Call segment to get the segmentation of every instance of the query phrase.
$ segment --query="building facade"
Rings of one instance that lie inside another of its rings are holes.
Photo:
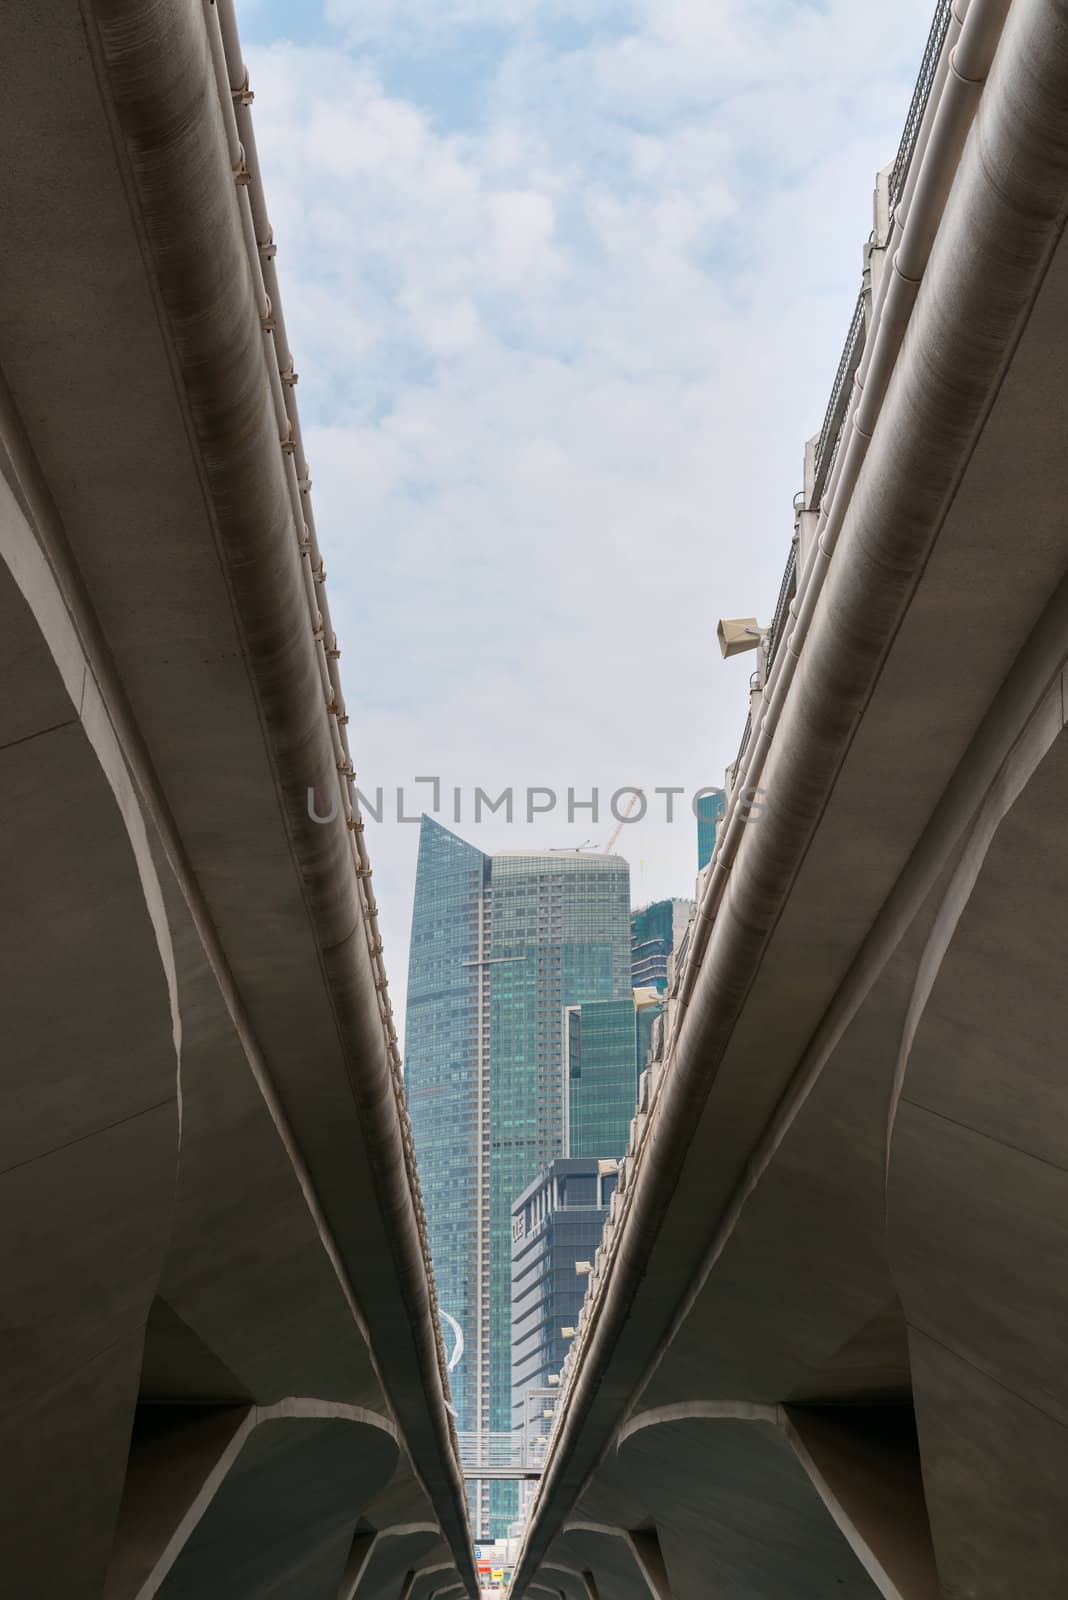
[[[608,1207],[617,1182],[616,1161],[574,1158],[553,1160],[517,1198],[511,1212],[512,1427],[518,1437],[530,1427],[525,1397],[537,1392],[549,1393],[568,1352],[588,1282],[585,1264],[591,1264],[601,1238]]]
[[[440,1306],[459,1329],[460,1354],[451,1374],[460,1434],[506,1434],[511,1432],[511,1211],[513,1201],[548,1163],[562,1154],[565,1145],[564,1016],[569,1005],[630,999],[629,868],[622,858],[575,851],[486,855],[427,817],[422,818],[410,957],[406,1052],[406,1081]],[[471,1499],[476,1532],[503,1536],[516,1511],[514,1485],[479,1485]]]
[[[488,1013],[482,960],[487,931],[488,857],[461,839],[425,819],[420,835],[411,939],[406,1014],[405,1075],[439,1304],[460,1329],[459,1336],[446,1327],[446,1346],[451,1352],[460,1337],[464,1353],[450,1373],[453,1403],[463,1429],[478,1412],[479,1363],[470,1356],[479,1346],[479,1281],[489,1264],[472,1186],[482,1181],[481,1147],[485,1132],[480,1107],[482,1042]]]
[[[631,917],[631,933],[632,945],[631,966],[632,982],[635,987],[654,987],[663,995],[668,989],[670,957],[679,945],[694,909],[694,902],[687,899],[674,898],[658,901],[634,911]]]
[[[636,1012],[632,996],[624,1000],[589,1002],[568,1008],[565,1014],[563,1075],[566,1102],[564,1154],[571,1157],[621,1157],[626,1149],[631,1119],[634,1115],[637,1089]]]

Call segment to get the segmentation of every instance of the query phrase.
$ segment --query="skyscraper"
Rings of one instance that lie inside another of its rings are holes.
[[[541,1405],[530,1406],[531,1397],[542,1396],[551,1409],[554,1384],[567,1353],[589,1281],[585,1268],[593,1262],[617,1180],[617,1162],[585,1158],[556,1160],[549,1164],[513,1203],[511,1223],[512,1432],[530,1448],[547,1429],[529,1426],[546,1417]]]
[[[450,1386],[461,1429],[477,1426],[466,1419],[477,1415],[478,1362],[470,1358],[478,1348],[478,1283],[488,1263],[472,1186],[482,1184],[481,1052],[487,1012],[482,961],[488,921],[489,858],[464,841],[424,817],[420,835],[411,940],[406,1015],[406,1082],[439,1303],[460,1328],[465,1352],[450,1374]]]
[[[511,1432],[510,1285],[512,1203],[548,1162],[562,1154],[564,1142],[563,1036],[565,1008],[588,1001],[630,1000],[629,868],[622,858],[575,851],[519,852],[487,856],[425,816],[421,827],[410,957],[406,1079],[440,1305],[461,1329],[464,1350],[451,1376],[460,1433]],[[477,1533],[503,1534],[514,1513],[514,1487],[498,1483],[474,1502]]]
[[[619,1158],[625,1153],[636,1102],[637,1078],[637,1014],[632,996],[624,1000],[589,1002],[567,1008],[564,1039],[564,1080],[566,1101],[564,1153],[570,1157]]]
[[[635,987],[654,987],[661,993],[667,993],[670,956],[679,944],[694,908],[693,900],[674,898],[656,902],[634,911],[631,917],[632,949],[632,981]]]

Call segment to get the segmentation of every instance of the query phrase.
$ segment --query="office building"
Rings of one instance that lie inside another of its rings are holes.
[[[567,1008],[564,1033],[564,1062],[566,1154],[572,1157],[621,1157],[625,1150],[636,1103],[637,1058],[636,1053],[636,1012],[632,996],[628,999],[587,1003]]]
[[[565,1142],[564,1021],[566,1008],[590,1002],[630,1001],[629,867],[622,858],[570,850],[486,855],[429,818],[422,818],[412,930],[406,1041],[406,1081],[440,1306],[461,1330],[463,1352],[451,1376],[460,1433],[511,1433],[511,1203],[547,1164],[562,1154]],[[516,1511],[513,1485],[482,1485],[471,1499],[476,1533],[503,1535]]]
[[[546,1166],[516,1200],[511,1211],[512,1425],[517,1438],[531,1434],[543,1412],[539,1397],[544,1396],[550,1410],[553,1386],[569,1348],[588,1283],[588,1268],[599,1245],[610,1200],[617,1181],[616,1162],[590,1158],[555,1160]],[[536,1448],[538,1437],[527,1439],[527,1449]],[[533,1418],[527,1400],[534,1396]]]
[[[667,991],[671,953],[678,948],[694,909],[694,901],[686,899],[673,898],[658,901],[634,911],[631,916],[631,968],[632,982],[635,987],[654,987],[663,995]]]

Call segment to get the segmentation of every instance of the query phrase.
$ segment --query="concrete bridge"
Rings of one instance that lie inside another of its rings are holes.
[[[22,1600],[297,1597],[390,1600],[474,1591],[475,1578],[406,1111],[361,823],[352,810],[345,716],[249,105],[230,0],[36,0],[6,9],[0,176],[0,857],[2,956],[0,1559],[3,1593]]]
[[[1066,664],[1068,660],[1068,9],[1061,0],[977,0],[940,9],[901,151],[880,182],[861,298],[823,430],[809,445],[793,549],[715,855],[708,870],[662,1056],[651,1072],[575,1345],[563,1372],[558,1420],[512,1592],[577,1600],[823,1600],[1048,1599],[1068,1593],[1068,1089]]]
[[[2,890],[0,1573],[19,1600],[423,1600],[475,1590],[459,1463],[362,826],[351,804],[351,756],[265,201],[231,0],[35,0],[6,16],[0,212],[0,867]],[[719,839],[563,1384],[558,1420],[513,1589],[576,1600],[1053,1598],[1066,1592],[1068,1158],[1065,669],[1068,662],[1068,246],[1068,11],[1063,0],[962,0],[941,6],[898,159],[880,178],[865,278],[824,426],[806,451],[804,496]]]

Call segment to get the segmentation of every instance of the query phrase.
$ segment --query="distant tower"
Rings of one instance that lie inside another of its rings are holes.
[[[663,994],[668,988],[670,956],[679,946],[694,909],[694,901],[686,899],[674,898],[652,903],[633,912],[631,918],[632,953],[631,960],[632,983],[636,988],[653,987]]]
[[[576,851],[522,852],[486,855],[425,816],[421,828],[412,929],[407,1016],[406,1081],[439,1301],[462,1328],[465,1353],[451,1376],[460,1433],[511,1432],[511,1203],[564,1148],[563,1030],[566,1008],[590,1002],[631,1001],[628,864],[620,857]],[[475,1533],[503,1537],[516,1512],[514,1485],[480,1483],[471,1498]]]
[[[618,1180],[617,1161],[579,1158],[557,1160],[549,1164],[513,1203],[511,1220],[512,1426],[517,1439],[527,1436],[528,1447],[546,1433],[554,1398],[554,1384],[569,1349],[579,1315],[589,1280],[588,1271],[600,1243],[610,1201]]]

